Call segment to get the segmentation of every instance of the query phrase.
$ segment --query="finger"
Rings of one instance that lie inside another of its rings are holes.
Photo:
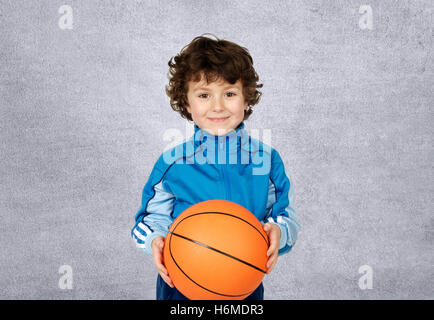
[[[274,255],[271,255],[267,262],[266,267],[269,268],[277,261],[277,254],[272,254]]]
[[[173,287],[173,285],[170,278],[167,270],[164,264],[157,261],[156,262],[155,264],[159,273],[162,278],[169,286]]]
[[[174,286],[169,276],[167,275],[168,276],[164,276],[164,278],[163,278],[166,283],[172,288],[174,287]]]
[[[272,229],[270,223],[266,223],[263,228],[267,235],[269,243],[269,246],[271,246],[273,242],[272,235],[272,231],[271,233]],[[269,256],[268,250],[267,252],[267,256]]]
[[[164,247],[164,244],[162,240],[160,244],[160,242],[156,244],[155,248],[153,248],[153,257],[154,263],[160,273],[167,275],[168,273],[165,267],[164,262],[164,257],[162,251],[162,243]]]
[[[162,267],[164,267],[162,259],[163,258],[161,253],[157,250],[153,253],[153,257],[154,263],[158,270],[160,271]]]
[[[274,239],[270,239],[270,245],[268,250],[267,251],[267,255],[268,257],[273,254],[273,251],[274,253],[277,249],[277,245],[278,247],[277,241]]]
[[[157,267],[158,271],[161,274],[165,274],[163,275],[168,276],[168,272],[164,265],[165,264],[159,264]]]
[[[274,263],[267,269],[266,273],[269,274],[271,273],[274,268],[274,267],[276,263]]]
[[[275,242],[276,241],[271,241],[270,239],[270,245],[267,251],[267,256],[269,256],[275,251],[277,246]]]
[[[278,257],[276,253],[275,255],[271,256],[268,262],[267,263],[267,274],[269,274],[274,268],[277,262],[277,259]]]
[[[269,232],[271,227],[270,224],[271,223],[265,223],[263,227],[264,230],[267,234],[267,236]]]
[[[174,287],[174,286],[169,276],[164,274],[159,273],[161,274],[160,275],[165,282],[172,288]]]
[[[154,262],[160,275],[165,282],[172,288],[174,287],[174,286],[168,274],[168,272],[164,264],[164,257],[163,253],[164,245],[164,241],[163,239],[159,239],[157,243],[155,244],[155,248],[153,248],[154,253],[153,251]]]

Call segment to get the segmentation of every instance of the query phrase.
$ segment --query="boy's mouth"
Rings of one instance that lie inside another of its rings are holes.
[[[226,121],[229,117],[226,117],[222,118],[208,118],[210,121],[218,123]]]

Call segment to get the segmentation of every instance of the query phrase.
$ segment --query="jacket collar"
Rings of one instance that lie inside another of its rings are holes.
[[[224,144],[229,143],[229,151],[232,152],[249,143],[249,136],[245,128],[244,120],[235,128],[236,129],[229,132],[224,135],[218,136],[212,134],[200,128],[194,123],[194,136],[192,137],[195,149],[201,145],[205,142],[209,140],[215,142],[215,144],[222,143]],[[237,143],[231,143],[232,139],[236,139]]]

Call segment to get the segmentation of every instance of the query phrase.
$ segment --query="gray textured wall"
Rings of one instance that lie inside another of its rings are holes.
[[[302,229],[293,251],[279,258],[276,269],[264,279],[266,299],[433,299],[434,187],[433,164],[433,24],[434,10],[432,1],[162,1],[4,1],[0,2],[0,238],[1,244],[0,299],[154,299],[156,273],[152,260],[136,248],[130,236],[133,218],[140,204],[141,191],[154,162],[168,143],[162,136],[170,127],[186,132],[186,123],[170,107],[164,92],[168,60],[196,36],[209,32],[248,47],[263,85],[263,98],[246,125],[248,130],[272,129],[272,144],[282,155],[295,185],[295,206]],[[62,265],[70,266],[72,271],[72,289],[62,289],[58,281],[70,273],[58,273]],[[358,282],[372,274],[372,289],[362,289]],[[372,8],[372,28],[365,28],[370,21],[364,4]],[[62,5],[69,5],[73,15],[65,15]],[[368,265],[373,273],[358,272],[363,265]]]

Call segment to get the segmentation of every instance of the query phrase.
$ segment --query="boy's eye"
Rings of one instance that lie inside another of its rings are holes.
[[[202,94],[201,95],[200,93],[199,98],[206,98],[207,95],[208,97],[208,94],[204,93]],[[236,94],[232,92],[230,92],[226,93],[230,96],[229,97],[235,96]]]

